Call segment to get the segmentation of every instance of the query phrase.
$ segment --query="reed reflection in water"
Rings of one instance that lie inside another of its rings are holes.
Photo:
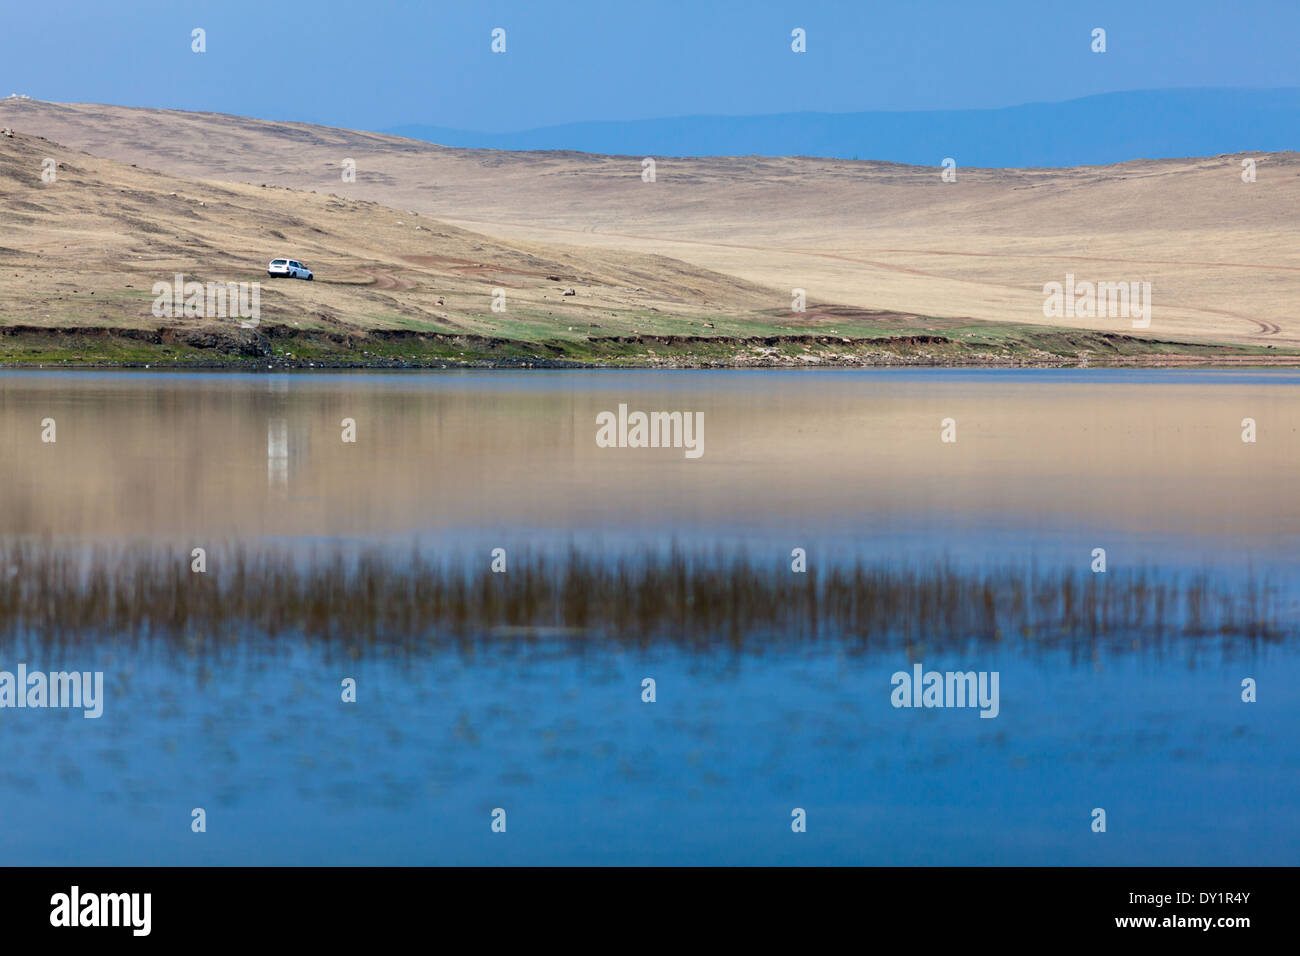
[[[406,647],[504,634],[564,634],[599,641],[754,646],[832,639],[850,644],[888,646],[915,641],[952,646],[1015,639],[1041,645],[1117,638],[1156,641],[1210,635],[1280,640],[1297,634],[1296,597],[1283,595],[1266,579],[1226,583],[1206,573],[1186,577],[1153,569],[1091,571],[1006,565],[980,571],[941,561],[918,564],[854,561],[795,571],[796,561],[759,561],[748,551],[645,550],[637,552],[498,553],[502,573],[493,573],[485,555],[439,556],[340,546],[299,549],[235,546],[196,553],[149,547],[73,549],[23,540],[0,545],[0,635],[31,634],[62,643],[147,638],[224,641],[286,634],[342,642],[362,652],[374,642]]]

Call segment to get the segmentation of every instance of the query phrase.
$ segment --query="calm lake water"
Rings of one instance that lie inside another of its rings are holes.
[[[814,571],[856,561],[893,568],[939,561],[970,570],[1011,565],[1088,572],[1094,548],[1105,548],[1109,575],[1140,566],[1157,575],[1199,574],[1232,593],[1266,578],[1278,593],[1277,637],[1154,635],[1068,646],[1046,636],[860,647],[833,640],[687,646],[624,634],[575,641],[544,632],[401,648],[235,632],[216,650],[173,635],[72,640],[25,626],[0,637],[0,669],[104,671],[104,716],[87,721],[78,710],[0,708],[0,859],[11,864],[545,864],[1280,864],[1300,862],[1300,595],[1295,572],[1300,533],[1300,374],[1277,371],[894,371],[785,372],[490,372],[275,374],[0,372],[0,543],[72,553],[143,545],[174,551],[183,567],[192,548],[274,548],[303,554],[359,546],[460,564],[488,576],[491,549],[505,548],[514,575],[537,553],[619,554],[676,546],[785,562],[801,547]],[[970,708],[894,708],[890,676],[920,661],[927,670],[998,671],[1001,709],[993,720]],[[599,448],[597,415],[628,410],[703,412],[703,456],[691,460],[681,448]],[[192,808],[207,810],[207,833],[191,833]],[[357,680],[357,702],[340,701],[342,678]],[[792,809],[806,810],[807,833],[791,832]],[[1257,682],[1257,702],[1241,701],[1243,678]],[[506,810],[506,833],[491,832],[493,809]],[[1106,833],[1090,829],[1096,807],[1107,810]],[[656,702],[641,701],[644,677],[656,680]],[[941,442],[942,420],[953,419],[957,441]],[[1245,418],[1254,419],[1258,440],[1242,442]],[[342,441],[343,419],[354,421],[356,442]]]

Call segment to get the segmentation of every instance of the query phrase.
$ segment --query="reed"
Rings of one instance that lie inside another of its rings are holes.
[[[415,647],[434,642],[561,634],[577,640],[760,647],[780,643],[831,640],[859,646],[898,643],[957,644],[973,641],[1087,642],[1111,637],[1160,639],[1216,635],[1273,640],[1296,636],[1297,625],[1280,620],[1278,591],[1264,580],[1229,587],[1204,574],[1181,577],[1150,568],[1094,575],[1086,571],[1007,566],[983,570],[961,569],[942,559],[925,565],[859,561],[796,575],[783,563],[764,563],[743,552],[669,550],[611,554],[576,550],[558,554],[512,555],[509,573],[491,574],[481,555],[462,561],[385,549],[320,548],[312,552],[233,545],[209,554],[207,573],[191,572],[188,552],[143,545],[79,550],[28,540],[0,544],[0,642],[22,636],[48,642],[160,640],[228,644],[249,638],[289,635],[362,647],[381,644]]]

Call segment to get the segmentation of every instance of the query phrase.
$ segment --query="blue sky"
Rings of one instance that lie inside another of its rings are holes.
[[[895,0],[888,2],[613,2],[609,0],[365,3],[318,0],[298,5],[240,0],[194,3],[171,0],[76,0],[27,4],[10,0],[0,15],[0,96],[17,91],[41,99],[207,110],[373,129],[411,122],[485,131],[508,131],[582,120],[783,112],[989,108],[1123,90],[1181,87],[1300,87],[1300,4],[1297,0],[1108,2]],[[808,53],[790,52],[790,30],[798,25],[808,33]],[[1107,29],[1108,52],[1099,56],[1089,50],[1091,29]],[[507,30],[507,53],[490,52],[490,31],[499,26]],[[190,53],[190,30],[207,30],[208,53]]]

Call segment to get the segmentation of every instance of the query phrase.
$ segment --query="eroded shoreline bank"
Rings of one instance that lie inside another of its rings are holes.
[[[716,336],[641,334],[530,341],[485,335],[378,329],[336,332],[271,325],[256,329],[60,327],[11,325],[0,327],[0,368],[65,367],[254,369],[273,368],[780,368],[817,367],[870,368],[906,367],[1039,368],[1119,367],[1300,367],[1300,352],[1255,346],[1214,345],[1141,338],[1118,333],[1063,330],[992,329],[987,336],[957,336],[928,333],[859,337],[819,334]]]

